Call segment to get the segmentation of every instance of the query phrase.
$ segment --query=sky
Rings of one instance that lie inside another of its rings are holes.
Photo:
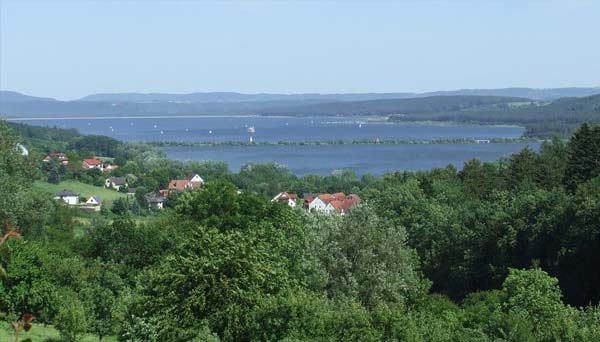
[[[416,92],[470,88],[600,86],[600,1],[571,0],[439,1],[219,1],[66,1],[0,0],[0,89],[65,100],[79,98],[92,93],[121,92],[159,92],[180,93],[220,91],[287,93]]]

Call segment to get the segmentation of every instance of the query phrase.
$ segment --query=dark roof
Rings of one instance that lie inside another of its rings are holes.
[[[126,192],[131,193],[136,193],[137,189],[138,188],[128,188],[128,191]]]
[[[92,197],[97,203],[101,203],[103,202],[102,198],[96,196],[92,196],[91,198],[90,196],[90,200]]]
[[[64,197],[75,196],[79,196],[79,194],[73,192],[65,189],[65,190],[62,191],[56,194],[55,193],[55,197]]]
[[[155,192],[144,195],[146,199],[149,203],[153,203],[164,202],[165,198],[162,196],[160,192]]]
[[[118,185],[125,185],[127,182],[127,178],[125,177],[109,177],[109,179],[113,184]]]

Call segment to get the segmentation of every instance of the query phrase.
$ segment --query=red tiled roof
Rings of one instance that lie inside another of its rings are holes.
[[[340,212],[344,211],[344,202],[338,200],[334,200],[329,203],[339,212]]]
[[[346,211],[352,207],[358,204],[359,203],[353,200],[345,200],[342,206],[344,211]]]
[[[333,196],[333,195],[326,193],[322,194],[321,194],[317,197],[322,201],[327,204],[328,203],[335,199]]]
[[[281,200],[289,200],[287,199],[296,200],[298,198],[297,194],[293,193],[291,193],[283,192],[279,198]]]
[[[351,199],[356,200],[360,202],[361,200],[359,196],[355,194],[351,194],[346,196],[346,199]]]
[[[169,184],[169,190],[175,190],[179,192],[183,192],[190,183],[188,180],[172,180]]]
[[[85,163],[89,165],[100,165],[102,162],[100,160],[96,159],[84,159],[84,163]]]
[[[346,196],[343,192],[337,192],[339,193],[334,193],[333,196],[334,197],[339,200],[344,200]]]

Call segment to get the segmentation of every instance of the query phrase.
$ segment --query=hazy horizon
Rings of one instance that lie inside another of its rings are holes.
[[[79,2],[61,1],[47,2],[2,0],[0,6],[0,89],[15,91],[29,95],[69,100],[96,93],[172,93],[181,94],[199,92],[282,93],[362,93],[423,92],[463,89],[596,87],[600,86],[600,45],[592,43],[600,34],[600,3],[589,1],[510,1],[503,3],[460,1],[450,3],[405,1],[401,3],[379,2],[362,4],[357,2],[199,2]]]
[[[420,92],[399,91],[383,92],[374,92],[370,91],[358,92],[348,92],[344,93],[340,92],[335,93],[315,92],[293,93],[295,92],[279,92],[275,93],[267,92],[253,92],[221,91],[204,91],[178,92],[180,93],[172,92],[150,91],[146,92],[138,91],[108,92],[102,92],[86,94],[79,97],[69,98],[57,98],[43,94],[34,94],[17,91],[13,89],[6,89],[0,88],[0,91],[14,92],[28,96],[44,98],[52,98],[61,101],[73,101],[85,98],[86,97],[95,95],[122,94],[126,94],[149,95],[156,94],[183,95],[219,93],[235,93],[245,95],[307,95],[311,94],[320,95],[333,95],[374,94],[404,94],[402,93],[419,95],[431,93],[442,92],[464,91],[477,90],[521,89],[546,90],[576,88],[590,88],[600,89],[600,86],[578,87],[580,86],[566,86],[564,87],[546,87],[542,88],[528,87],[512,87],[490,88],[469,88],[433,90]]]

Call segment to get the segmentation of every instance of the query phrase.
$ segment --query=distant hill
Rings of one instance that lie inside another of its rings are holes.
[[[0,117],[4,116],[10,118],[47,117],[114,116],[174,115],[258,115],[266,109],[311,104],[319,101],[306,100],[301,102],[295,101],[230,102],[204,103],[166,102],[145,103],[98,101],[60,101],[46,102],[38,101],[16,102],[5,102],[0,105]]]
[[[80,100],[70,101],[58,101],[53,99],[25,95],[10,91],[0,91],[0,117],[23,117],[125,116],[164,115],[336,115],[384,115],[395,121],[415,121],[428,120],[491,124],[515,124],[525,126],[528,134],[533,136],[568,135],[574,127],[585,121],[600,124],[600,95],[585,96],[589,94],[600,94],[600,88],[563,88],[543,89],[521,88],[506,88],[502,89],[470,89],[424,93],[420,94],[404,93],[312,94],[244,94],[232,92],[223,92],[180,94],[138,94],[134,93],[90,95]]]
[[[232,92],[201,92],[186,94],[148,93],[121,93],[93,94],[80,99],[77,101],[104,101],[116,103],[130,102],[139,103],[173,102],[186,103],[217,103],[240,102],[305,101],[309,100],[315,102],[360,101],[387,99],[399,99],[438,96],[490,96],[519,97],[540,100],[552,100],[563,97],[581,97],[600,94],[600,87],[594,88],[550,88],[546,89],[528,88],[475,89],[465,89],[449,91],[439,91],[420,93],[403,92],[399,93],[364,93],[330,94],[307,93],[299,94],[271,94],[267,93],[257,94],[247,94]]]
[[[454,111],[477,107],[481,108],[492,105],[501,105],[513,102],[529,102],[529,99],[506,97],[482,96],[438,96],[430,97],[399,99],[383,99],[363,101],[331,101],[323,102],[323,99],[287,100],[267,101],[227,102],[156,102],[148,103],[97,101],[38,101],[4,102],[0,107],[0,113],[5,117],[102,116],[183,115],[334,115],[385,115],[401,113],[410,113]]]
[[[379,115],[402,114],[430,113],[463,111],[469,109],[473,109],[488,110],[492,108],[507,107],[512,103],[531,103],[530,99],[514,97],[484,96],[468,96],[460,95],[458,96],[435,96],[415,98],[361,101],[343,102],[325,103],[302,106],[298,106],[287,108],[276,108],[263,111],[263,114],[270,115],[298,115],[311,116],[340,115]]]
[[[22,102],[39,101],[44,102],[53,101],[57,101],[52,98],[47,98],[30,96],[22,94],[17,92],[11,91],[6,91],[0,90],[0,104],[10,102]]]
[[[537,100],[552,100],[564,97],[582,97],[600,94],[600,87],[590,88],[582,88],[573,87],[569,88],[549,88],[545,89],[531,88],[512,88],[490,89],[467,89],[452,91],[439,91],[427,93],[430,96],[466,95],[489,96],[522,97]]]
[[[466,110],[414,113],[390,116],[391,121],[421,121],[425,120],[462,122],[486,124],[515,124],[525,126],[527,130],[526,135],[540,137],[550,137],[554,135],[567,136],[576,128],[584,122],[600,124],[600,94],[586,97],[561,98],[551,102],[535,102],[515,104],[507,106],[488,107],[484,110],[470,108]]]
[[[138,103],[151,103],[164,102],[187,103],[220,103],[243,102],[276,102],[274,101],[302,102],[306,101],[315,102],[350,101],[381,99],[408,98],[415,95],[411,93],[368,93],[346,94],[319,94],[315,93],[297,94],[245,94],[233,92],[208,92],[204,93],[177,94],[155,93],[128,93],[96,94],[90,95],[80,99],[77,101],[107,101],[117,103],[129,102]]]

